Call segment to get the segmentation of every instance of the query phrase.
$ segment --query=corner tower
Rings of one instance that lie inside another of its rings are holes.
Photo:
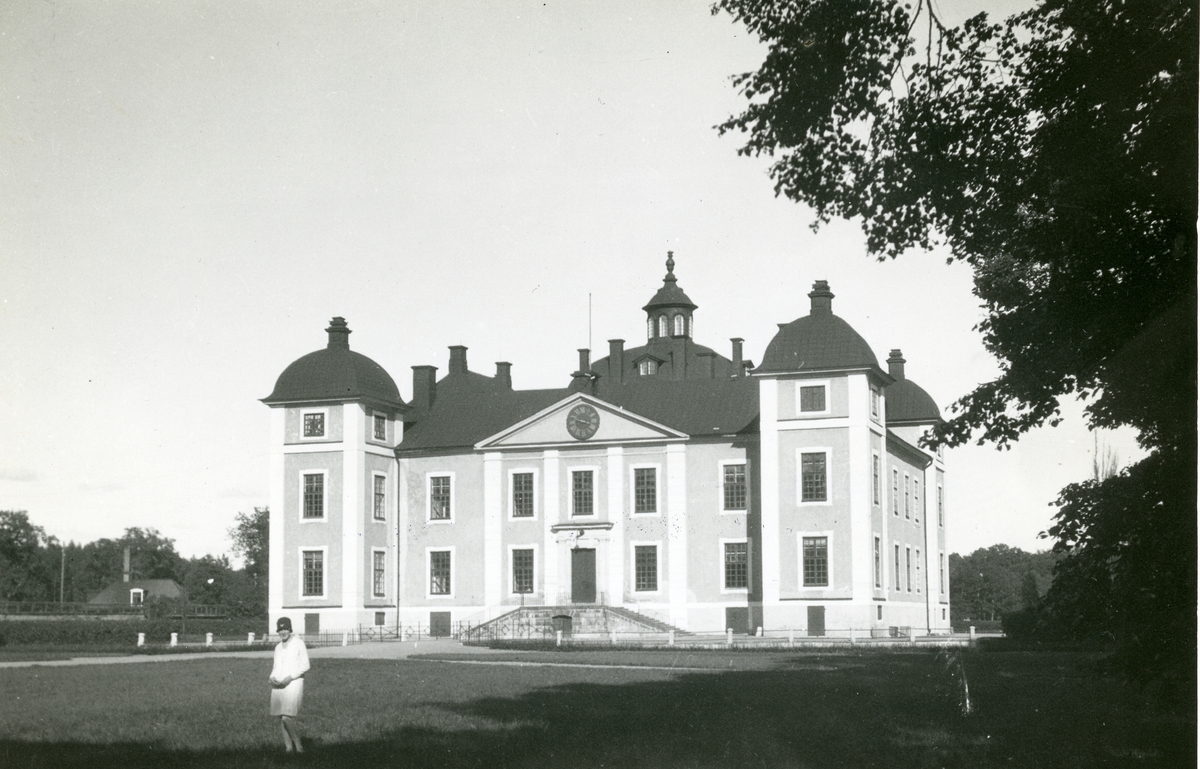
[[[403,414],[409,410],[390,375],[371,359],[349,349],[350,330],[343,317],[333,317],[327,329],[327,346],[297,359],[279,375],[272,393],[261,401],[271,408],[270,469],[269,615],[272,625],[281,615],[290,617],[298,631],[308,632],[370,624],[395,613],[396,535],[396,477],[392,450],[402,436]]]

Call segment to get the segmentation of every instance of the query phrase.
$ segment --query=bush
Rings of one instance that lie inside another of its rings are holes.
[[[243,637],[251,631],[261,636],[267,632],[266,621],[262,617],[229,619],[190,619],[183,623],[178,619],[111,620],[88,618],[64,620],[29,620],[0,622],[0,637],[13,646],[56,647],[60,646],[135,647],[138,633],[145,633],[147,643],[167,642],[172,632],[181,633],[185,630],[188,637],[210,633],[218,637]]]

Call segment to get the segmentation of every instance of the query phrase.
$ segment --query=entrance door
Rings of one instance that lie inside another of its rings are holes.
[[[807,631],[808,636],[825,636],[825,607],[821,606],[809,606],[807,609],[808,630]]]
[[[734,633],[743,634],[748,633],[750,624],[748,607],[725,607],[725,625],[726,629],[732,629]]]
[[[317,613],[309,613],[304,615],[304,623],[305,629],[304,631],[306,635],[318,634],[320,631],[320,615]]]
[[[596,551],[592,549],[573,549],[571,553],[572,603],[596,603]]]

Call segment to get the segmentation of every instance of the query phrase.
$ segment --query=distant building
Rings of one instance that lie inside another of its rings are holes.
[[[97,605],[124,606],[137,606],[154,599],[176,599],[184,597],[184,590],[174,579],[133,579],[128,581],[114,582],[89,600],[88,604]]]
[[[621,339],[610,340],[608,355],[593,362],[585,349],[568,387],[514,391],[509,362],[498,362],[493,377],[469,371],[465,347],[451,346],[448,373],[439,380],[434,366],[413,366],[413,402],[404,403],[392,378],[374,361],[349,349],[345,320],[335,317],[328,328],[328,346],[288,365],[264,403],[271,407],[270,616],[290,616],[308,629],[419,622],[445,631],[453,620],[483,621],[524,605],[620,605],[688,630],[794,629],[811,634],[908,626],[931,632],[949,632],[944,467],[940,456],[917,446],[919,435],[940,419],[936,403],[906,376],[902,354],[893,349],[884,371],[864,339],[832,311],[833,294],[824,280],[814,283],[809,314],[779,328],[757,368],[743,359],[741,338],[733,338],[729,358],[693,340],[694,304],[678,285],[670,257],[662,286],[645,307],[647,343],[627,349]]]

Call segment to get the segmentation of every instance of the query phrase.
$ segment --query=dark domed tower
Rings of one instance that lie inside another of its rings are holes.
[[[298,358],[281,373],[271,394],[261,401],[271,408],[269,608],[271,626],[281,616],[290,616],[296,629],[314,633],[321,628],[346,628],[375,623],[380,613],[395,615],[396,536],[394,446],[400,441],[404,412],[408,411],[391,376],[375,361],[349,349],[350,330],[342,317],[334,317],[329,324],[327,347]]]

